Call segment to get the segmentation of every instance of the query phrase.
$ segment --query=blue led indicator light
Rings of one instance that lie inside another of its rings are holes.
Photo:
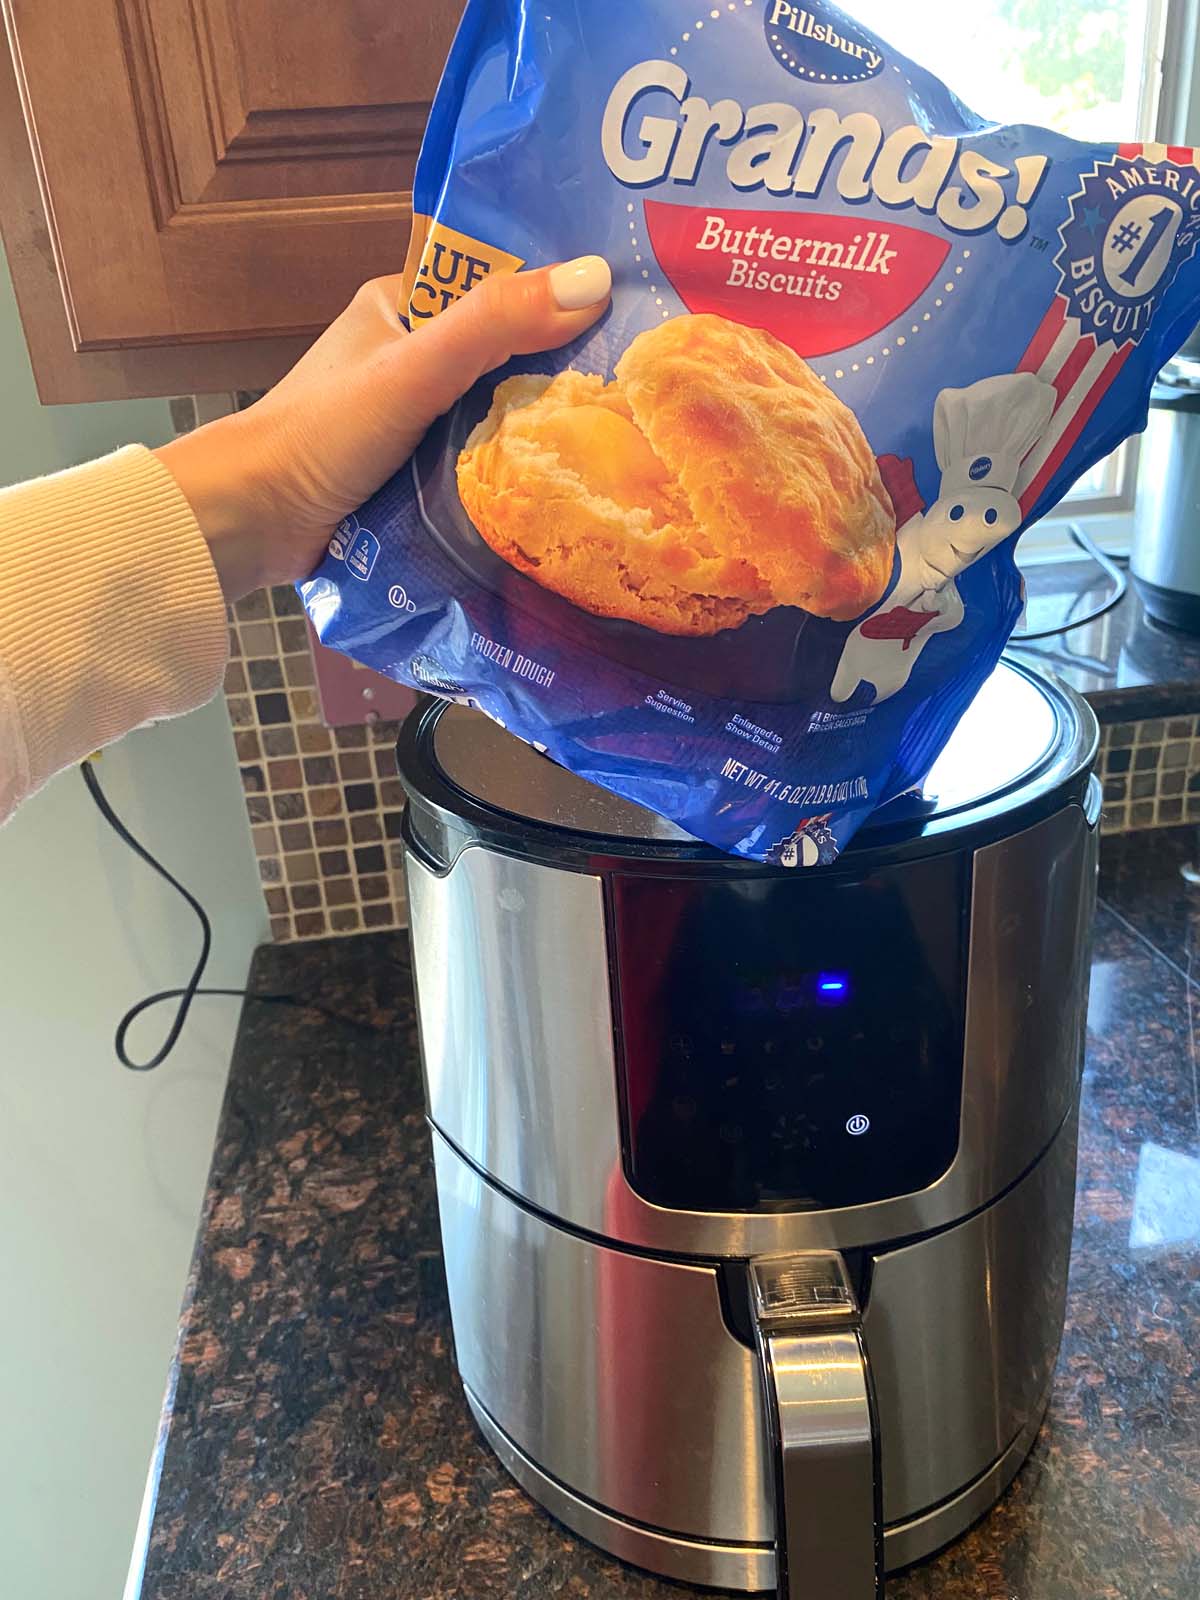
[[[822,1004],[833,1005],[844,1003],[849,997],[850,991],[849,977],[845,974],[833,973],[820,973],[817,980],[817,991],[818,999]]]

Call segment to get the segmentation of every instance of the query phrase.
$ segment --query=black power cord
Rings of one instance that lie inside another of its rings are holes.
[[[148,1072],[158,1067],[169,1057],[180,1037],[194,1000],[198,997],[226,997],[295,1006],[318,1014],[346,1026],[372,1033],[377,1031],[376,1025],[326,1007],[307,997],[290,994],[261,993],[250,989],[200,986],[212,950],[212,924],[201,902],[138,841],[112,807],[100,783],[92,761],[84,762],[80,768],[85,786],[105,821],[130,849],[181,896],[195,914],[201,929],[201,951],[186,985],[152,993],[133,1005],[119,1021],[113,1046],[119,1063],[133,1072]],[[148,1061],[136,1062],[129,1055],[125,1045],[130,1027],[147,1009],[170,1000],[179,1000],[173,1021],[161,1047]]]
[[[1129,576],[1107,555],[1095,543],[1083,528],[1074,522],[1068,525],[1068,531],[1074,543],[1097,565],[1113,583],[1113,591],[1098,606],[1079,617],[1072,619],[1069,613],[1067,621],[1053,628],[1013,633],[1010,637],[1010,644],[1018,645],[1059,636],[1097,620],[1113,610],[1127,594]]]
[[[178,893],[194,912],[201,928],[201,949],[191,975],[184,987],[156,992],[144,998],[128,1010],[117,1027],[114,1046],[119,1063],[131,1071],[144,1072],[155,1069],[167,1059],[178,1041],[193,1002],[199,994],[244,998],[249,990],[200,987],[211,952],[212,931],[209,917],[201,904],[134,836],[113,809],[103,791],[92,762],[88,761],[80,766],[84,784],[104,819],[123,842]],[[148,1061],[136,1062],[127,1054],[126,1043],[129,1028],[143,1012],[161,1002],[179,999],[173,1022],[161,1047]]]

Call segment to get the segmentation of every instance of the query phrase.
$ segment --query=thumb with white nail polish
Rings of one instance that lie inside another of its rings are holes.
[[[549,284],[552,295],[560,310],[568,312],[578,311],[606,303],[611,293],[612,283],[611,268],[603,257],[596,255],[586,255],[549,269]]]
[[[493,273],[407,341],[404,356],[409,394],[414,378],[425,401],[426,425],[452,405],[477,379],[513,357],[558,348],[585,333],[608,306],[612,285],[612,273],[605,258],[591,254],[549,267],[514,273]]]

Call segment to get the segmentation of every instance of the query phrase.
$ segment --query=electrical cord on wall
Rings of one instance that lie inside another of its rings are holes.
[[[92,762],[88,760],[80,768],[85,786],[104,819],[122,841],[181,896],[195,914],[201,928],[201,949],[191,975],[183,987],[156,992],[145,997],[126,1012],[116,1029],[114,1048],[120,1064],[133,1072],[145,1072],[155,1069],[168,1058],[182,1033],[192,1004],[198,995],[217,995],[242,998],[249,992],[241,989],[201,989],[201,982],[209,960],[212,944],[211,922],[203,906],[133,835],[112,808],[102,788]],[[126,1041],[130,1027],[142,1013],[155,1005],[173,999],[179,1001],[171,1026],[160,1049],[148,1061],[134,1061],[127,1052]]]
[[[85,786],[105,821],[126,846],[178,893],[194,913],[201,929],[201,949],[191,974],[184,986],[155,992],[135,1003],[120,1019],[113,1044],[119,1063],[132,1072],[148,1072],[158,1067],[170,1056],[184,1029],[193,1001],[199,997],[227,997],[290,1005],[315,1012],[339,1023],[373,1032],[374,1026],[321,1005],[307,997],[288,994],[261,993],[247,988],[201,987],[212,948],[212,926],[203,904],[138,841],[112,807],[100,783],[92,759],[81,764],[80,770]],[[145,1011],[171,999],[179,1002],[166,1038],[157,1052],[146,1061],[134,1061],[125,1047],[130,1027]]]

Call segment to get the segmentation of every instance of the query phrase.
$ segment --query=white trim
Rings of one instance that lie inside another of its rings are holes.
[[[1198,108],[1195,103],[1200,84],[1195,70],[1200,6],[1197,0],[1155,0],[1161,12],[1157,37],[1152,30],[1151,17],[1147,18],[1147,64],[1152,70],[1145,74],[1147,82],[1157,85],[1157,103],[1150,121],[1150,109],[1143,100],[1142,132],[1152,128],[1159,139],[1169,144],[1190,145],[1197,141]]]
[[[1144,29],[1139,97],[1137,135],[1144,140],[1157,140],[1166,145],[1184,142],[1175,137],[1177,116],[1175,109],[1178,93],[1174,80],[1168,81],[1167,41],[1170,33],[1180,25],[1180,12],[1195,0],[1147,0]]]
[[[1132,512],[1125,512],[1083,516],[1077,513],[1041,522],[1022,537],[1017,546],[1019,565],[1024,568],[1047,564],[1087,560],[1086,555],[1072,539],[1068,530],[1069,522],[1074,521],[1081,525],[1099,549],[1110,556],[1127,556],[1133,540],[1134,520]]]
[[[1044,517],[1046,521],[1126,514],[1132,511],[1136,498],[1137,472],[1140,455],[1140,435],[1133,435],[1104,460],[1104,486],[1095,494],[1071,491]]]

